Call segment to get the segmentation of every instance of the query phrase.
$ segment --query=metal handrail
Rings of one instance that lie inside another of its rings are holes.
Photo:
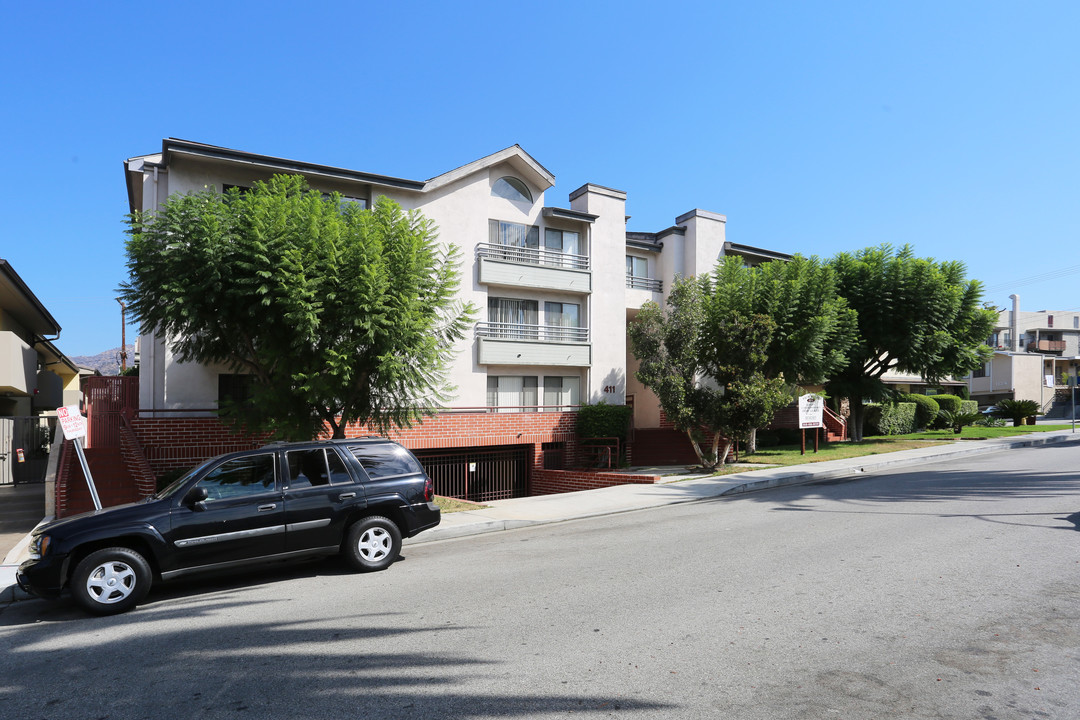
[[[589,256],[567,253],[547,248],[535,248],[486,243],[478,243],[476,253],[477,257],[521,263],[579,270],[588,270],[590,266]]]
[[[531,324],[492,322],[478,322],[476,326],[476,337],[552,342],[589,342],[589,328]]]
[[[626,279],[626,288],[647,290],[655,292],[662,292],[662,280],[627,274]]]

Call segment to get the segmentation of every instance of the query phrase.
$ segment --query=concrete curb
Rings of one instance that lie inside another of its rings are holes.
[[[972,455],[1062,443],[1080,443],[1080,433],[1060,431],[1024,437],[964,442],[944,447],[933,447],[797,466],[793,468],[771,468],[747,471],[726,476],[691,476],[675,482],[648,485],[628,484],[599,489],[494,502],[486,509],[446,514],[440,526],[404,541],[406,545],[421,544],[521,528],[624,513],[645,509],[738,495],[772,488],[801,485],[819,481],[866,476],[876,471],[914,466]],[[25,557],[30,538],[29,533],[8,555],[0,567],[0,604],[32,598],[15,585],[15,570]]]

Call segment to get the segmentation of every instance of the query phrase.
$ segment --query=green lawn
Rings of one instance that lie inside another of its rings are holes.
[[[791,445],[763,448],[753,455],[740,454],[739,460],[743,462],[785,466],[865,456],[938,445],[951,442],[1015,436],[1033,433],[1070,429],[1072,425],[1050,425],[990,428],[974,426],[966,427],[959,436],[948,430],[936,430],[897,436],[878,436],[866,438],[860,443],[849,442],[820,444],[818,454],[813,452],[812,442],[808,443],[805,455],[800,454],[800,445]],[[722,475],[744,471],[748,468],[726,467],[716,474]]]

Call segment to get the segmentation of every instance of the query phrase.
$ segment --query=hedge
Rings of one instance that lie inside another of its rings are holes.
[[[625,405],[609,405],[602,402],[595,405],[584,405],[578,410],[576,427],[578,436],[581,440],[594,438],[617,437],[625,442],[627,436],[632,408]]]
[[[877,404],[867,404],[866,409],[865,423],[869,431],[866,435],[895,435],[912,433],[916,431],[916,416],[917,404],[908,402]]]
[[[901,402],[910,402],[916,404],[916,429],[924,429],[930,427],[934,420],[938,417],[938,413],[941,408],[934,398],[929,396],[918,394],[905,394],[901,395]]]
[[[933,395],[933,399],[938,403],[940,409],[955,414],[960,412],[961,404],[963,401],[959,396],[948,394]]]
[[[979,413],[979,405],[978,401],[972,400],[962,400],[960,407],[960,414]]]

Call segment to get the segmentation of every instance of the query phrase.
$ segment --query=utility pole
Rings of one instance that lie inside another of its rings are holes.
[[[125,374],[127,367],[126,334],[126,306],[120,298],[116,298],[121,308],[121,335],[122,339],[120,355],[121,363],[121,374]]]

